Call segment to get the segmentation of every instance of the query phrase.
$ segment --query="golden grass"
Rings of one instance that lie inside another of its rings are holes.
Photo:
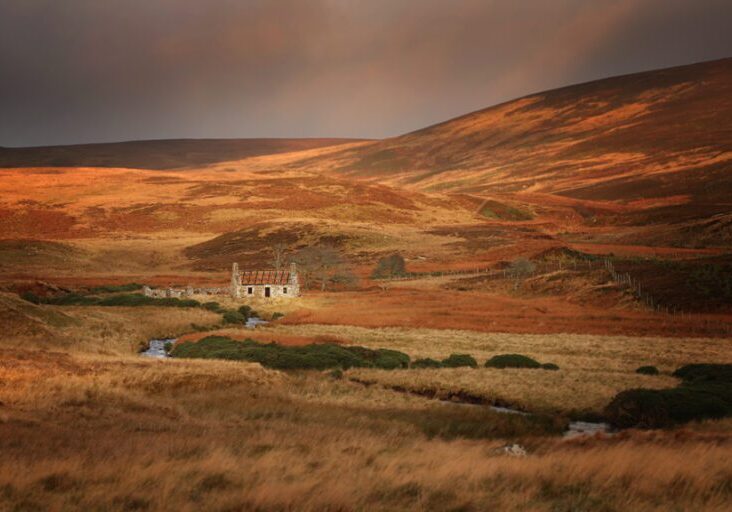
[[[515,353],[527,355],[543,363],[552,362],[560,367],[559,371],[540,370],[456,369],[387,371],[370,369],[353,369],[348,372],[349,377],[390,387],[399,387],[418,392],[430,390],[443,395],[462,392],[530,411],[543,412],[601,411],[618,392],[634,387],[651,388],[674,387],[678,381],[668,375],[683,364],[706,362],[732,362],[732,344],[730,340],[704,339],[640,338],[614,336],[578,335],[543,335],[488,333],[448,330],[385,328],[375,329],[347,326],[303,325],[297,326],[277,325],[266,330],[275,333],[315,337],[331,336],[372,348],[390,348],[405,352],[414,358],[428,357],[442,359],[453,353],[467,353],[476,358],[480,366],[488,359],[496,354]],[[647,376],[636,374],[635,369],[643,365],[654,365],[667,375]]]
[[[38,306],[22,300],[13,294],[0,294],[0,317],[3,327],[3,347],[61,349],[70,352],[78,351],[112,355],[137,353],[152,338],[168,338],[192,331],[194,325],[214,327],[221,322],[221,315],[198,308],[144,307],[110,307],[80,306],[76,307]]]
[[[630,434],[607,440],[570,441],[531,437],[522,440],[531,454],[525,458],[508,458],[495,450],[507,440],[450,440],[426,435],[414,418],[434,416],[449,406],[386,391],[327,379],[315,374],[286,376],[251,364],[210,361],[153,361],[131,358],[4,350],[0,361],[0,452],[0,509],[7,510],[343,510],[649,510],[722,510],[732,497],[732,445],[729,434],[709,432]]]
[[[375,328],[388,327],[419,328],[492,332],[546,334],[580,333],[606,335],[651,337],[655,336],[678,337],[684,336],[729,338],[732,334],[732,314],[719,314],[685,316],[656,313],[636,306],[632,309],[606,306],[602,299],[612,303],[618,302],[618,295],[613,291],[609,300],[600,296],[590,287],[575,289],[568,286],[568,291],[553,290],[553,285],[537,282],[538,292],[514,293],[508,291],[462,290],[431,288],[413,289],[408,281],[384,290],[375,287],[365,290],[323,294],[315,307],[306,306],[281,320],[283,324],[307,324],[350,325]],[[593,298],[593,303],[579,302],[589,296]]]
[[[720,510],[732,497],[732,475],[727,462],[732,454],[729,422],[709,422],[694,426],[694,431],[647,434],[625,434],[613,439],[569,442],[545,435],[554,427],[520,417],[496,414],[482,408],[456,406],[374,386],[369,387],[317,373],[285,374],[248,363],[200,360],[150,360],[129,354],[142,339],[189,330],[191,321],[218,320],[218,316],[198,309],[65,307],[36,306],[4,296],[0,296],[15,321],[33,318],[58,341],[42,350],[27,350],[28,346],[43,346],[38,339],[16,333],[4,339],[0,359],[0,510],[254,510],[287,509],[310,510],[486,510],[665,510],[671,507],[693,510]],[[670,378],[632,375],[633,357],[664,355],[668,369],[684,358],[727,357],[724,340],[649,340],[588,336],[522,336],[422,329],[370,329],[342,326],[287,326],[260,331],[283,336],[339,337],[366,346],[399,348],[415,356],[443,357],[453,351],[470,352],[482,359],[498,351],[522,347],[541,360],[556,360],[564,368],[558,372],[534,371],[460,370],[376,372],[358,369],[352,375],[380,380],[409,378],[411,384],[494,392],[527,408],[550,410],[599,404],[599,398],[626,384],[665,384]],[[526,459],[514,459],[498,454],[502,443],[519,441],[531,451]]]
[[[618,392],[632,388],[650,388],[654,389],[673,387],[678,384],[678,380],[668,376],[647,376],[626,372],[572,369],[555,371],[519,369],[480,369],[459,368],[455,369],[426,369],[391,371],[371,369],[353,369],[348,371],[347,376],[364,382],[378,383],[384,386],[404,388],[417,393],[436,390],[438,394],[445,396],[462,393],[482,398],[500,405],[508,405],[525,411],[549,413],[589,412],[601,413],[603,409]]]
[[[266,329],[275,332],[306,336],[328,335],[350,340],[354,343],[374,348],[391,348],[405,352],[414,357],[444,358],[453,353],[469,353],[482,363],[494,355],[504,353],[519,353],[533,357],[541,362],[554,362],[564,369],[593,370],[627,373],[642,365],[656,365],[661,371],[669,372],[684,364],[704,362],[732,363],[732,340],[711,338],[677,338],[612,336],[581,334],[525,334],[478,332],[465,330],[405,328],[392,327],[370,328],[345,325],[297,325],[277,324]]]

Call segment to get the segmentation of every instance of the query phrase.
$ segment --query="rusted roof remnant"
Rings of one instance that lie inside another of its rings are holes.
[[[245,286],[250,285],[287,285],[290,281],[290,271],[280,271],[268,270],[266,271],[245,271],[240,273],[241,285]]]

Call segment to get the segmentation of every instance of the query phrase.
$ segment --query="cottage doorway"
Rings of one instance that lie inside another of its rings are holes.
[[[270,287],[265,287],[265,297],[268,298],[271,296]]]

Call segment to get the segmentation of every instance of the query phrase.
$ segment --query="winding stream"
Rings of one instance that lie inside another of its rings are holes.
[[[429,391],[419,392],[407,389],[400,386],[384,386],[388,389],[399,392],[422,396],[428,399],[436,399],[447,405],[478,407],[488,407],[493,411],[503,414],[514,414],[526,416],[531,416],[531,413],[507,406],[487,403],[484,398],[466,395],[456,394],[440,399],[435,391]],[[563,434],[564,438],[573,438],[585,436],[593,436],[598,434],[613,435],[612,427],[608,423],[600,422],[571,421]],[[160,339],[150,339],[147,349],[139,354],[144,357],[161,358],[169,357],[165,350],[165,344],[175,342],[176,338],[164,338]],[[253,329],[258,325],[269,323],[255,316],[247,320],[246,328]],[[351,378],[349,381],[368,386],[374,383]]]
[[[571,421],[562,436],[566,438],[573,438],[585,436],[592,436],[598,434],[612,435],[613,431],[611,425],[607,423],[601,422]],[[490,410],[503,414],[515,414],[525,416],[531,416],[531,413],[509,407],[492,405],[487,405]],[[465,402],[458,402],[448,399],[438,399],[443,403],[453,405],[475,407],[485,406],[486,404]]]
[[[442,397],[434,390],[426,390],[418,391],[409,389],[402,386],[394,386],[382,385],[387,389],[398,392],[421,396],[427,399],[436,400],[446,405],[451,405],[473,407],[487,407],[491,410],[503,414],[516,414],[530,417],[532,413],[520,410],[505,404],[498,404],[489,402],[485,398],[463,392],[449,394]],[[598,434],[613,435],[613,430],[610,424],[602,422],[571,421],[563,435],[566,439],[584,436],[592,436]],[[368,387],[377,383],[353,378],[349,378],[351,382],[357,383]]]

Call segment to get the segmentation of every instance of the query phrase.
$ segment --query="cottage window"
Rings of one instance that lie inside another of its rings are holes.
[[[248,295],[252,295],[253,293],[253,289],[252,287],[248,287],[247,289],[247,293]]]
[[[287,287],[283,287],[283,294],[287,294]]]

